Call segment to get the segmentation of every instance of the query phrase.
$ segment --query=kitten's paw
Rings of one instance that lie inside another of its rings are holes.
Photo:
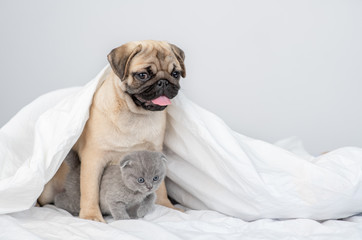
[[[115,216],[114,217],[113,216],[114,220],[118,221],[116,220],[129,220],[132,218],[130,216],[126,216],[122,215],[124,216]]]

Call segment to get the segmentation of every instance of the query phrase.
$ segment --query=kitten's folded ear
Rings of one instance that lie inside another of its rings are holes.
[[[122,169],[126,167],[131,166],[132,159],[130,157],[126,156],[120,163],[120,166]]]
[[[161,160],[163,160],[166,164],[168,161],[165,155],[163,153],[161,156]]]

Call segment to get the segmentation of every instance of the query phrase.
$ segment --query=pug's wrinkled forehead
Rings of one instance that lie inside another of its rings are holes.
[[[182,72],[182,68],[174,53],[172,51],[170,47],[166,47],[161,45],[154,45],[149,47],[142,49],[132,60],[130,64],[130,74],[140,73],[144,71],[151,74],[157,74],[159,78],[165,77],[175,71]]]
[[[118,77],[123,81],[127,79],[132,74],[144,72],[154,74],[158,73],[161,74],[168,75],[175,71],[179,72],[183,78],[186,76],[186,72],[184,64],[185,55],[183,51],[175,45],[167,43],[168,42],[147,40],[148,41],[130,42],[112,50],[108,56],[108,59],[113,70]]]

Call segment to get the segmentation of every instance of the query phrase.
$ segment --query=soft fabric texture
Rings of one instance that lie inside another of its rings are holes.
[[[274,220],[270,219],[264,219],[248,222],[235,218],[229,217],[214,211],[202,210],[198,211],[190,210],[184,213],[157,205],[155,210],[142,219],[134,220],[124,220],[114,221],[110,217],[105,218],[108,224],[85,220],[74,217],[69,213],[52,205],[40,208],[34,207],[25,211],[0,216],[0,226],[2,230],[0,234],[0,239],[52,240],[65,239],[97,239],[118,240],[122,239],[131,240],[236,240],[356,240],[361,240],[362,228],[362,217],[353,217],[343,220],[332,220],[321,222],[308,219]]]
[[[319,220],[341,218],[353,215],[362,211],[362,148],[348,147],[335,150],[317,157],[310,156],[301,147],[301,143],[295,138],[287,139],[278,143],[284,148],[262,141],[247,137],[233,131],[220,119],[216,116],[194,104],[181,93],[168,110],[168,125],[165,143],[165,151],[169,160],[168,184],[169,194],[183,205],[196,209],[211,209],[246,220],[254,220],[262,218],[309,218]]]
[[[181,92],[167,108],[168,118],[165,142],[165,151],[168,161],[168,178],[167,182],[169,194],[184,206],[194,209],[209,209],[244,220],[255,220],[263,218],[308,218],[318,220],[343,218],[362,212],[362,149],[355,147],[341,148],[315,158],[307,154],[296,139],[284,140],[275,145],[241,135],[233,131],[218,117],[196,105]],[[89,108],[95,91],[104,78],[104,73],[110,67],[106,66],[97,77],[83,87],[60,90],[43,95],[24,108],[0,130],[0,213],[9,215],[2,215],[0,221],[10,225],[15,232],[21,225],[32,226],[31,217],[34,213],[34,220],[41,209],[31,208],[43,189],[44,184],[50,180],[73,145],[80,135],[89,115]],[[242,221],[208,212],[202,214],[216,216],[215,221],[227,221],[218,225],[221,232],[230,230],[228,223],[235,221],[244,226]],[[193,221],[202,218],[196,211],[187,216],[176,214],[179,220]],[[216,226],[203,223],[199,226],[188,226],[204,232]],[[304,227],[321,229],[315,226],[316,221],[301,220]],[[360,225],[346,224],[347,228],[351,227],[358,232],[362,231]],[[23,214],[7,214],[26,210]],[[157,233],[156,226],[147,225]],[[52,212],[49,216],[57,216],[59,212]],[[286,227],[293,222],[285,222]],[[296,227],[301,222],[295,221]],[[276,228],[282,224],[275,223]],[[19,234],[27,230],[19,230]],[[157,219],[152,220],[157,223]]]

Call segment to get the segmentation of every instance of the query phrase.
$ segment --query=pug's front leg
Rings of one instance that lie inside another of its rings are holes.
[[[92,152],[88,152],[88,153],[80,155],[81,161],[80,187],[81,194],[80,199],[80,212],[79,217],[85,219],[92,220],[106,223],[101,213],[99,205],[99,196],[100,180],[105,166],[104,161],[100,160],[103,157],[102,154]]]
[[[177,210],[181,210],[176,208],[175,208],[169,199],[168,199],[166,186],[165,184],[165,180],[163,180],[156,192],[157,197],[156,200],[156,204],[157,204],[170,208]]]

